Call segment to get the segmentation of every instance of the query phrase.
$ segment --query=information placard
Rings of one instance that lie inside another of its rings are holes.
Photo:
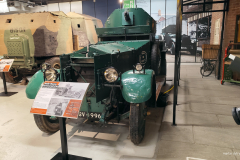
[[[89,84],[90,83],[85,83],[63,82],[55,82],[45,81],[42,85],[35,99],[32,107],[30,112],[35,114],[39,114],[53,116],[71,118],[77,119],[81,106],[83,98],[84,98],[88,88]]]
[[[0,72],[9,72],[10,69],[14,60],[15,59],[0,59]]]

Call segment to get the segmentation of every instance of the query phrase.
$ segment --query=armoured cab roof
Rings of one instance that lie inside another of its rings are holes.
[[[93,55],[93,52],[97,52],[99,54],[115,54],[120,52],[120,53],[129,51],[134,50],[136,50],[149,42],[149,40],[136,40],[134,41],[127,41],[105,42],[99,42],[99,43],[95,45],[91,45],[89,50],[90,52],[89,56],[90,55]]]
[[[127,34],[146,34],[155,33],[156,31],[156,23],[154,19],[146,12],[141,8],[126,8],[124,9],[118,9],[114,10],[110,16],[108,18],[105,24],[105,28],[103,29],[97,29],[98,36],[106,35]]]
[[[88,56],[93,58],[95,53],[100,54],[115,54],[120,52],[120,53],[129,51],[136,50],[150,42],[149,40],[136,40],[132,41],[101,41],[94,45],[90,45],[89,48]],[[87,48],[87,47],[84,48],[71,54],[71,58],[77,58],[81,57],[82,58],[86,56]]]
[[[52,24],[56,23],[55,24],[61,23],[60,22],[58,18],[68,18],[66,14],[62,12],[38,12],[34,13],[23,13],[17,14],[1,15],[0,18],[0,29],[9,29],[13,27],[25,27],[25,29],[35,29],[43,25],[47,25],[51,26],[51,22]],[[57,27],[55,26],[54,26],[50,28]]]

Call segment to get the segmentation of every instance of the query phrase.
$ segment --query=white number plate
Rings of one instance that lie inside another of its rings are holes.
[[[99,112],[90,112],[89,114],[89,118],[96,119],[100,119],[101,117],[101,113]],[[84,118],[88,117],[87,116],[87,112],[79,112],[79,117]]]

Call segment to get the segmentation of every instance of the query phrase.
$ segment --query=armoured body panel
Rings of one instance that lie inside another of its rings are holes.
[[[6,15],[0,15],[0,45],[1,49],[0,56],[4,54],[4,58],[11,58],[15,59],[12,67],[27,69],[31,70],[34,67],[38,67],[42,63],[43,63],[42,59],[60,55],[65,53],[66,54],[71,53],[75,50],[78,50],[90,44],[94,44],[98,41],[96,32],[94,27],[103,27],[102,22],[98,19],[85,15],[70,12],[67,16],[64,12],[41,12],[37,13],[26,13]]]

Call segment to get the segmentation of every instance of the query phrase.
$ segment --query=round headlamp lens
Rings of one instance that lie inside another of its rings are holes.
[[[136,66],[136,70],[139,71],[143,70],[142,69],[142,65],[138,63]]]
[[[42,70],[47,70],[47,69],[49,66],[49,64],[45,63],[43,63],[42,66]]]
[[[45,77],[47,81],[55,81],[57,78],[57,71],[55,69],[51,68],[45,71]]]
[[[115,82],[118,78],[118,72],[113,68],[109,68],[107,69],[106,69],[104,73],[105,79],[109,82]]]

